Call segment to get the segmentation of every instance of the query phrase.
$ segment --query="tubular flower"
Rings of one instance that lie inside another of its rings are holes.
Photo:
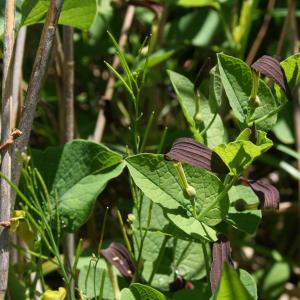
[[[276,187],[270,184],[266,183],[263,182],[259,180],[257,181],[253,180],[241,179],[244,185],[250,186],[257,196],[258,196],[260,203],[258,208],[265,209],[277,209],[279,208],[280,198],[279,192]]]
[[[226,261],[233,266],[233,262],[231,258],[231,252],[230,243],[227,238],[223,235],[221,235],[217,241],[213,243],[212,250],[212,256],[213,260],[211,266],[210,278],[212,294],[216,291],[220,279],[223,266],[225,261]]]
[[[191,138],[177,138],[173,144],[169,152],[165,154],[165,159],[172,160],[186,163],[199,168],[206,169],[206,170],[218,173],[227,173],[228,169],[219,156],[206,146],[198,142]]]
[[[114,243],[111,243],[109,247],[103,250],[101,250],[101,254],[105,259],[107,261],[112,265],[116,267],[121,274],[130,282],[132,279],[135,272],[135,267],[133,262],[130,256],[128,251],[122,244],[113,242]]]

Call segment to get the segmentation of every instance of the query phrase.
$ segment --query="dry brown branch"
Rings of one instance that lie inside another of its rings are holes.
[[[284,23],[281,31],[279,40],[277,46],[275,54],[275,58],[278,60],[280,60],[281,56],[281,54],[285,40],[287,35],[289,24],[291,17],[290,0],[288,3],[288,12],[284,20]]]
[[[1,141],[8,141],[10,138],[11,131],[12,93],[13,83],[12,79],[13,63],[14,35],[15,18],[16,0],[7,0],[5,6],[4,44],[3,67],[2,99],[1,126]],[[9,231],[2,227],[0,230],[0,299],[4,299],[7,287],[9,263]],[[11,211],[11,188],[8,182],[1,177],[0,184],[0,222],[2,222],[10,219]],[[1,150],[2,159],[1,166],[1,173],[11,180],[11,161],[12,151],[11,147],[3,146]]]
[[[259,49],[263,39],[264,38],[267,31],[272,17],[271,14],[275,5],[276,1],[277,0],[269,0],[268,4],[267,11],[264,17],[263,23],[252,46],[247,57],[246,61],[250,66],[254,60],[256,56],[258,49]]]
[[[21,131],[17,129],[13,129],[10,135],[6,141],[2,144],[0,144],[0,150],[1,150],[8,147],[8,146],[13,144],[15,139],[21,136],[22,134],[22,132]]]
[[[67,142],[71,141],[74,137],[74,44],[73,40],[74,30],[73,28],[68,26],[64,26],[63,31],[63,51],[64,55],[63,72],[63,78],[64,86],[63,84],[64,104],[64,122],[65,126],[64,131],[64,141]],[[65,263],[67,271],[72,279],[72,269],[75,252],[75,235],[72,233],[67,233],[64,238],[64,247]],[[70,283],[71,291],[74,291],[75,285],[74,279]],[[68,299],[72,299],[72,295],[68,295]]]
[[[13,79],[14,84],[13,88],[12,111],[12,126],[16,126],[17,125],[18,115],[18,111],[20,107],[21,104],[19,100],[20,100],[21,91],[22,79],[22,70],[24,53],[26,37],[27,28],[26,27],[22,27],[19,31],[17,36],[14,57]]]
[[[291,30],[292,46],[292,50],[294,54],[298,53],[299,51],[298,42],[299,44],[299,39],[297,26],[296,11],[296,4],[295,0],[290,0],[289,3],[289,8],[291,19],[290,24]],[[296,150],[299,154],[300,152],[300,98],[300,91],[298,86],[293,94],[294,114],[294,124],[295,128],[296,146]],[[296,211],[298,212],[298,216],[300,216],[300,181],[298,181],[298,208]],[[299,171],[300,169],[300,160],[298,160],[297,167]],[[299,225],[300,227],[300,222]]]
[[[93,137],[93,141],[100,142],[102,138],[106,122],[104,111],[105,101],[109,101],[112,99],[114,91],[115,78],[111,72],[107,83],[106,88],[104,95],[100,98],[100,109],[98,115],[94,132]],[[125,46],[128,36],[128,32],[131,26],[133,20],[135,8],[133,5],[129,5],[125,14],[120,36],[118,43],[121,49],[123,50]],[[113,68],[117,68],[120,62],[117,53],[113,59],[112,64]]]
[[[74,55],[73,36],[74,30],[72,27],[64,26],[63,31],[63,39],[64,61],[64,70],[63,74],[64,82],[64,90],[65,112],[65,142],[71,141],[74,137]]]
[[[32,126],[37,105],[39,101],[39,96],[43,81],[47,71],[47,64],[49,60],[58,20],[63,2],[62,0],[51,0],[51,2],[41,36],[32,71],[25,100],[25,106],[22,113],[18,128],[24,133],[15,143],[15,153],[22,153],[25,149],[28,143]],[[20,175],[20,166],[18,162],[17,155],[14,155],[12,164],[13,176],[13,182],[18,183]]]

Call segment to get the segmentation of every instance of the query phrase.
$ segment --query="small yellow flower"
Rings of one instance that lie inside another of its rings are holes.
[[[64,300],[66,297],[67,293],[65,288],[61,287],[57,290],[48,290],[44,292],[42,300]]]

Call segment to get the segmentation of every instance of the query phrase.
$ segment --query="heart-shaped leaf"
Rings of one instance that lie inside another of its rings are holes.
[[[160,204],[164,208],[165,212],[172,214],[181,210],[193,216],[193,206],[190,198],[189,200],[181,186],[173,163],[164,159],[162,155],[146,154],[142,154],[127,158],[126,163],[132,177],[137,186],[141,189],[146,196],[156,203]],[[197,209],[200,213],[205,211],[201,217],[201,221],[210,226],[218,224],[226,216],[228,209],[228,199],[226,195],[218,201],[215,200],[222,191],[224,187],[221,181],[214,175],[204,170],[188,165],[184,165],[184,170],[188,183],[195,189],[196,193],[195,201]]]
[[[104,146],[89,141],[81,140],[75,140],[60,147],[50,147],[44,151],[32,150],[33,163],[38,169],[45,181],[54,207],[57,201],[60,215],[63,221],[63,226],[70,231],[74,231],[84,224],[92,211],[97,197],[104,189],[108,181],[117,176],[121,173],[124,167],[122,156]]]

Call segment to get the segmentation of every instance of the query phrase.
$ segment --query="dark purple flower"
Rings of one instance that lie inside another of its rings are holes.
[[[111,264],[116,267],[123,276],[130,282],[132,279],[135,272],[135,267],[133,262],[130,256],[128,250],[122,245],[123,244],[112,242],[108,248],[101,250],[101,255]]]
[[[285,75],[283,70],[279,62],[274,58],[270,56],[266,55],[264,55],[256,61],[251,65],[252,69],[262,74],[271,79],[275,82],[286,92],[287,92],[288,87],[287,87]]]
[[[225,261],[226,261],[233,266],[233,262],[231,258],[231,252],[230,243],[227,238],[223,235],[221,235],[217,241],[213,243],[212,250],[212,256],[213,260],[211,266],[210,278],[211,286],[212,293],[214,293],[216,290],[218,286],[222,271],[223,266]]]
[[[280,196],[279,192],[277,188],[270,184],[259,181],[243,179],[241,179],[244,185],[250,186],[251,188],[259,198],[260,204],[258,208],[265,209],[277,209],[279,208]]]
[[[205,169],[209,171],[220,173],[227,173],[228,169],[219,156],[206,146],[198,142],[191,138],[179,138],[173,143],[172,147],[169,152],[165,154],[165,158],[171,160],[179,161],[180,162],[184,162],[193,166]]]

